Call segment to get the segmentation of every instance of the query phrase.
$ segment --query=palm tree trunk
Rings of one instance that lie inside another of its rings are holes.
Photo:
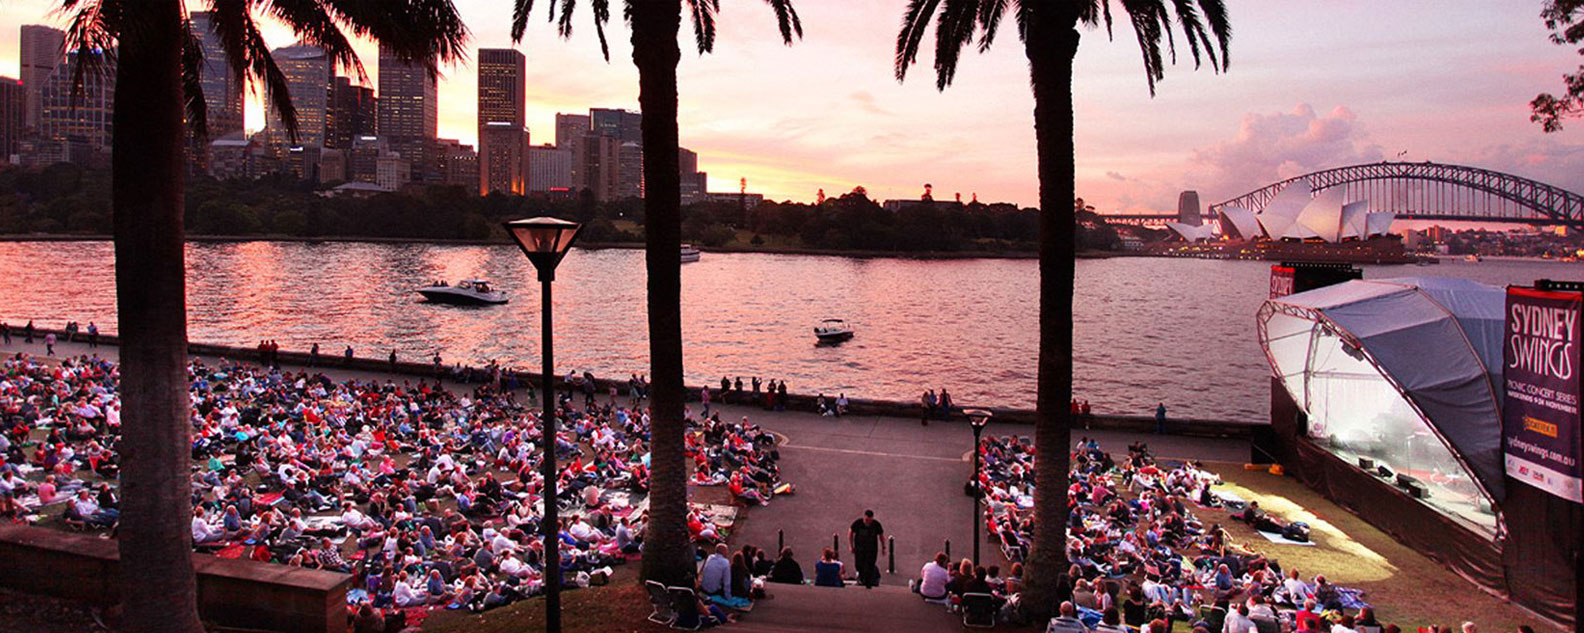
[[[631,30],[634,62],[639,71],[644,165],[644,194],[649,333],[652,383],[651,432],[650,520],[645,537],[642,576],[671,586],[687,582],[695,567],[686,524],[686,479],[683,364],[681,324],[680,211],[677,68],[680,58],[679,37],[681,0],[633,0]]]
[[[1053,615],[1057,577],[1068,569],[1065,547],[1069,508],[1067,504],[1073,364],[1073,296],[1075,265],[1075,175],[1073,103],[1071,84],[1074,58],[1079,40],[1077,16],[1036,10],[1029,19],[1030,29],[1025,45],[1035,100],[1035,118],[1040,188],[1040,336],[1037,398],[1034,527],[1023,607],[1036,624]]]
[[[113,127],[113,220],[120,347],[123,436],[119,445],[121,460],[120,590],[124,608],[122,632],[202,632],[196,609],[196,586],[190,546],[189,424],[183,219],[184,111],[181,79],[181,0],[144,0],[127,4],[119,44]]]

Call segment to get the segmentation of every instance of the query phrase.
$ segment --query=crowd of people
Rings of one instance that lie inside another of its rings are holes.
[[[1279,562],[1238,543],[1217,523],[1204,524],[1195,516],[1194,507],[1256,521],[1269,520],[1257,507],[1233,507],[1213,490],[1220,478],[1191,461],[1168,465],[1157,461],[1144,443],[1134,443],[1120,459],[1102,450],[1094,439],[1081,438],[1072,452],[1067,500],[1070,508],[1066,552],[1071,567],[1058,577],[1052,611],[1060,614],[1047,625],[1052,633],[1149,631],[1163,633],[1181,622],[1201,633],[1297,632],[1324,633],[1396,632],[1393,626],[1378,621],[1359,593],[1331,583],[1321,574],[1308,581],[1295,569],[1283,569]],[[1019,618],[1024,561],[1032,539],[1035,453],[1032,441],[1019,436],[985,437],[978,448],[983,465],[978,482],[984,496],[983,521],[1011,565],[1004,577],[999,566],[981,567],[966,559],[954,564],[944,552],[924,564],[914,588],[927,600],[957,606],[966,594],[989,594],[999,616],[1013,621]]]
[[[522,405],[500,382],[501,373],[468,391],[447,390],[429,382],[335,381],[321,373],[255,365],[194,360],[189,366],[192,408],[192,538],[196,548],[223,556],[352,573],[351,610],[395,611],[423,606],[486,610],[537,594],[545,574],[539,525],[545,502],[540,463],[545,449],[556,451],[561,572],[570,587],[600,581],[642,549],[649,478],[648,413],[613,401],[578,400],[566,389],[557,400],[560,434],[544,439],[537,410]],[[19,353],[0,364],[0,518],[47,523],[58,520],[73,528],[115,530],[118,516],[115,482],[121,421],[117,364],[93,355],[45,361]],[[745,419],[727,424],[716,417],[690,420],[687,448],[705,482],[728,485],[741,500],[764,503],[789,486],[780,480],[773,437]],[[695,542],[707,547],[721,540],[718,528],[697,508],[688,519]]]

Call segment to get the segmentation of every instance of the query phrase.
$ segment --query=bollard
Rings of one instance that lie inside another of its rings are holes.
[[[944,545],[944,551],[948,559],[952,558],[951,557],[951,541],[948,539],[946,539]]]
[[[833,545],[832,550],[837,553],[839,559],[840,554],[839,539],[839,535],[834,532],[832,536],[833,540]]]
[[[785,549],[784,540],[784,529],[778,529],[778,543],[777,554]]]
[[[894,536],[888,537],[888,574],[895,574],[895,540]]]

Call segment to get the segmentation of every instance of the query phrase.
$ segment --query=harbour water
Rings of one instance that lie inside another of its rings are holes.
[[[786,380],[792,392],[915,401],[925,388],[947,388],[959,404],[1033,407],[1037,348],[1037,263],[1031,260],[958,260],[862,259],[798,255],[705,253],[702,261],[683,266],[685,357],[689,384],[718,383],[722,376]],[[326,355],[338,355],[349,343],[359,356],[383,358],[394,348],[401,359],[424,362],[438,351],[447,363],[481,364],[489,360],[538,369],[538,293],[531,267],[514,247],[401,244],[250,242],[188,245],[190,339],[246,347],[274,338],[286,349],[304,350],[317,341]],[[1248,420],[1268,418],[1268,367],[1255,338],[1254,315],[1268,291],[1268,262],[1118,257],[1078,262],[1075,300],[1076,392],[1099,412],[1147,415],[1162,401],[1173,415]],[[622,377],[647,370],[644,254],[638,250],[573,251],[558,271],[555,300],[558,369]],[[0,242],[0,269],[16,272],[0,278],[0,321],[58,327],[73,319],[115,333],[113,250],[108,242]],[[1440,266],[1366,266],[1366,277],[1459,276],[1497,285],[1584,277],[1581,264],[1531,260],[1466,262],[1445,258]],[[513,298],[505,307],[470,308],[423,304],[411,289],[429,282],[488,278]],[[856,338],[838,346],[817,346],[811,328],[824,317],[844,318],[856,327]]]

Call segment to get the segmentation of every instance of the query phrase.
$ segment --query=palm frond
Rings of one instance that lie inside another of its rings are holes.
[[[267,106],[275,110],[290,140],[295,143],[297,139],[298,119],[284,74],[279,68],[253,17],[251,10],[252,0],[209,0],[211,26],[230,66],[231,72],[240,85],[248,85],[250,79],[256,79],[264,93]]]
[[[368,75],[352,46],[335,21],[337,14],[334,9],[334,3],[322,3],[317,0],[271,0],[267,5],[269,14],[292,28],[302,42],[316,46],[323,50],[332,67],[348,69],[354,72],[360,83],[367,83]]]
[[[76,52],[72,68],[70,105],[74,108],[81,102],[89,75],[100,78],[106,71],[108,63],[114,60],[115,42],[120,33],[121,0],[63,0],[60,11],[72,13],[66,30],[63,49]]]
[[[1230,64],[1229,47],[1232,32],[1224,0],[1200,0],[1199,5],[1204,21],[1215,38],[1220,54],[1220,66],[1215,70],[1222,71],[1228,70]],[[1213,67],[1216,62],[1212,59]]]
[[[576,0],[562,0],[562,10],[558,25],[558,32],[561,37],[566,38],[570,38],[572,31],[572,17],[576,4]]]
[[[943,90],[953,81],[962,50],[972,42],[978,18],[977,0],[947,0],[938,17],[936,27],[936,45],[934,66],[937,73],[937,88]]]
[[[985,0],[979,5],[978,19],[982,32],[979,45],[979,50],[982,54],[987,51],[993,42],[998,30],[1000,22],[1007,8],[1009,0]]]
[[[609,21],[610,15],[609,0],[590,0],[593,10],[596,32],[600,45],[601,51],[603,56],[608,62],[610,58],[609,51],[609,47],[605,30],[605,26]]]
[[[527,24],[532,12],[534,0],[514,0],[514,5],[511,32],[513,42],[520,42],[526,33]],[[551,13],[554,11],[554,0],[549,1]]]
[[[201,142],[208,140],[207,107],[202,85],[202,75],[204,60],[201,46],[190,19],[183,18],[183,44],[181,58],[181,74],[184,102],[188,128],[195,139]]]
[[[895,55],[895,70],[898,81],[904,81],[908,69],[915,63],[920,45],[930,22],[941,0],[909,0],[909,4],[904,13],[903,24],[898,36]]]
[[[1151,96],[1155,96],[1155,85],[1163,76],[1164,65],[1160,48],[1162,24],[1155,9],[1160,7],[1159,0],[1122,0],[1123,7],[1128,14],[1136,36],[1145,68],[1147,82]]]
[[[784,44],[791,45],[794,39],[801,39],[803,35],[803,30],[800,18],[792,4],[792,0],[766,0],[776,14],[779,28]]]
[[[424,65],[431,75],[436,75],[440,64],[466,59],[466,48],[470,34],[450,0],[320,0],[335,21],[345,25],[355,36],[373,39],[403,63]]]
[[[701,55],[712,51],[716,33],[715,15],[719,10],[719,0],[688,0],[688,7],[690,11],[697,49]]]

